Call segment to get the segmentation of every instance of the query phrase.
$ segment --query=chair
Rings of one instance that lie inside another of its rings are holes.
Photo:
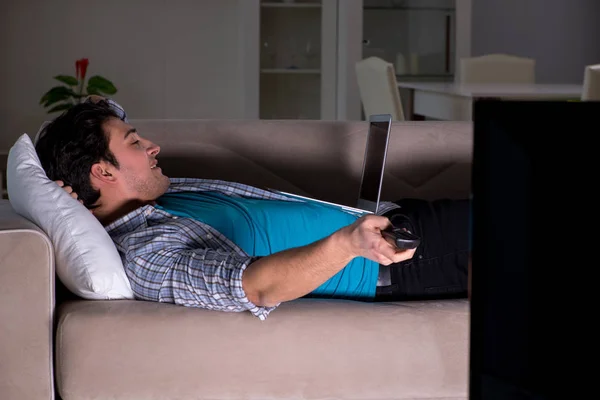
[[[355,64],[355,68],[360,96],[364,113],[366,117],[373,114],[390,114],[393,121],[404,121],[405,119],[393,65],[378,57],[369,57],[359,61]]]
[[[584,74],[583,91],[581,101],[600,101],[600,64],[595,65],[590,65],[586,66]]]
[[[524,84],[535,83],[535,59],[527,58],[503,54],[490,54],[476,57],[462,58],[460,61],[459,82],[463,84],[497,83],[514,84]]]

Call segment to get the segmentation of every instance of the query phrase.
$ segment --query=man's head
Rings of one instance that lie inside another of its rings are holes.
[[[159,146],[141,137],[133,127],[120,119],[107,102],[101,101],[95,104],[90,101],[76,105],[55,119],[45,127],[36,146],[36,150],[44,169],[51,180],[61,180],[73,188],[87,208],[104,207],[111,209],[119,207],[128,202],[138,202],[142,203],[152,201],[164,193],[169,185],[169,180],[156,165],[156,157],[160,150]]]

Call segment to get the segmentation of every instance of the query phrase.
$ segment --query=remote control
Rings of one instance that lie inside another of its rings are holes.
[[[398,248],[403,250],[408,249],[413,249],[417,247],[420,243],[421,239],[416,235],[405,230],[400,228],[391,227],[382,231],[382,234],[391,238],[394,239],[395,243]]]

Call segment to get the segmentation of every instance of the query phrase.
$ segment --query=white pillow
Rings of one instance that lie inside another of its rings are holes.
[[[88,209],[75,200],[54,182],[49,179],[42,167],[31,139],[27,134],[23,134],[10,149],[7,164],[7,188],[10,203],[17,213],[39,226],[49,237],[54,246],[57,275],[66,287],[75,294],[85,299],[95,300],[116,299],[133,299],[134,295],[127,277],[120,257],[112,240],[104,228]]]

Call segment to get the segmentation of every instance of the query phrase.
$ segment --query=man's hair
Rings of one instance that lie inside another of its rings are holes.
[[[72,187],[87,208],[95,208],[95,204],[100,196],[100,191],[93,188],[91,184],[90,173],[93,165],[101,161],[106,161],[118,168],[119,165],[114,155],[109,148],[109,138],[103,127],[105,122],[110,119],[119,117],[106,101],[101,101],[95,104],[90,102],[82,103],[75,105],[52,121],[40,132],[38,141],[36,145],[36,151],[49,180],[62,180],[65,185]]]

